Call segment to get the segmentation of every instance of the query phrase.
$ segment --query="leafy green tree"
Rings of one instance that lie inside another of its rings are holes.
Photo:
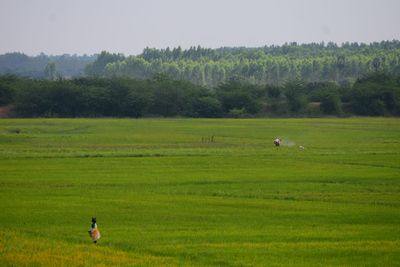
[[[307,102],[307,98],[305,94],[304,89],[305,86],[303,82],[298,80],[296,81],[291,81],[285,84],[284,94],[286,98],[288,106],[289,111],[294,114],[298,113],[297,114],[302,112],[306,108]]]
[[[201,96],[203,97],[198,97],[193,100],[193,106],[194,116],[197,117],[205,117],[209,118],[222,116],[221,115],[222,111],[222,107],[221,104],[219,100],[212,96]]]
[[[253,114],[257,113],[260,109],[260,105],[259,101],[261,94],[261,90],[258,86],[250,84],[246,82],[239,78],[235,77],[235,78],[230,79],[227,83],[219,85],[216,89],[217,96],[222,105],[223,111],[226,113],[233,109],[240,109],[244,108],[248,113]]]
[[[46,66],[44,71],[45,73],[46,78],[50,80],[55,80],[57,79],[57,75],[55,63],[53,62],[49,62]]]
[[[400,84],[399,80],[382,73],[374,73],[376,74],[369,75],[359,80],[354,84],[350,98],[351,98],[351,105],[354,113],[360,115],[371,115],[375,116],[380,115],[400,115]]]
[[[161,75],[157,75],[151,82],[151,87],[153,92],[153,96],[151,104],[149,108],[150,113],[156,115],[160,115],[166,117],[181,115],[185,114],[188,110],[187,106],[189,102],[187,98],[187,92],[185,89],[184,82],[171,80],[167,76]]]
[[[325,92],[321,97],[321,102],[320,107],[321,111],[325,114],[335,115],[339,115],[342,114],[341,103],[341,102],[340,98],[337,92],[332,91],[330,92]]]
[[[29,117],[46,116],[51,115],[52,105],[51,99],[49,96],[50,90],[51,90],[49,82],[42,81],[36,82],[32,81],[29,85],[17,91],[15,102],[14,102],[16,109],[17,114],[24,117]]]
[[[97,57],[97,58],[94,62],[87,65],[85,71],[86,74],[92,76],[104,76],[105,74],[107,64],[116,62],[125,59],[125,57],[121,54],[114,54],[104,51],[102,51]]]
[[[15,95],[15,89],[14,89],[12,84],[9,84],[6,79],[0,79],[0,106],[10,104],[14,101]]]
[[[279,86],[267,85],[266,88],[267,93],[268,97],[275,100],[280,98],[282,95],[282,88]]]

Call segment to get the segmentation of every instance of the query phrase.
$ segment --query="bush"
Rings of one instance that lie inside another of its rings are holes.
[[[321,111],[325,114],[334,115],[338,115],[342,114],[341,103],[339,95],[335,92],[325,92],[321,97],[321,102],[320,107]]]
[[[220,101],[214,97],[210,96],[205,96],[203,97],[195,98],[193,102],[193,116],[198,117],[218,117],[221,115],[222,107]]]
[[[358,115],[370,115],[374,116],[391,115],[400,115],[400,84],[392,77],[381,74],[375,74],[359,80],[354,84],[350,99],[353,112]]]
[[[305,93],[304,92],[304,84],[300,81],[290,81],[292,82],[288,82],[285,86],[285,90],[284,94],[286,98],[288,106],[289,112],[294,113],[300,113],[304,111],[307,105],[307,97]]]
[[[15,93],[13,89],[9,86],[5,84],[0,84],[0,106],[9,104],[13,102],[14,100]]]

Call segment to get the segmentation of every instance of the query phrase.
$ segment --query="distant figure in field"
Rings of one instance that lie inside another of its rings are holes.
[[[276,138],[274,141],[275,146],[280,146],[282,141],[280,138]]]
[[[97,227],[96,220],[95,216],[94,218],[93,216],[91,222],[92,220],[91,226],[88,232],[93,242],[93,243],[97,243],[97,240],[99,240],[101,236],[99,231]]]

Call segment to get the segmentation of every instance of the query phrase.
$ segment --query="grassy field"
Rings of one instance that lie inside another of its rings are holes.
[[[0,266],[285,266],[400,266],[400,120],[387,118],[352,118],[343,119],[138,119],[0,119]],[[87,232],[92,215],[96,215],[102,238],[97,245],[92,244]],[[277,137],[282,137],[285,144],[277,149],[271,142]]]

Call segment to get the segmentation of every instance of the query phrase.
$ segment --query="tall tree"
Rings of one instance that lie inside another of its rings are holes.
[[[56,67],[54,62],[49,62],[46,66],[44,71],[45,73],[45,77],[50,80],[55,80],[57,77]]]

